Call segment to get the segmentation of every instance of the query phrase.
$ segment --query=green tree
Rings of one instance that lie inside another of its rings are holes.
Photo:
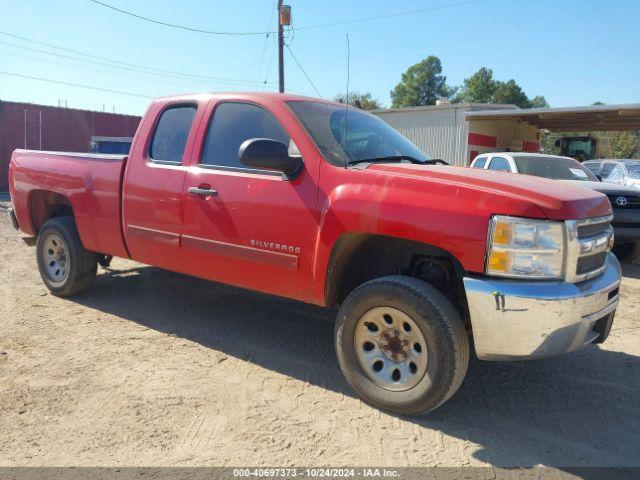
[[[470,77],[465,79],[460,92],[456,99],[458,101],[470,103],[494,103],[494,97],[498,82],[494,80],[492,70],[486,67],[482,67]]]
[[[355,106],[364,110],[370,110],[382,108],[382,106],[378,100],[374,98],[371,93],[367,92],[368,93],[351,92],[349,95],[349,105]],[[346,94],[341,93],[337,93],[334,97],[334,101],[341,103],[346,103],[347,101]]]
[[[482,67],[470,77],[465,79],[458,95],[455,100],[470,103],[491,103],[514,104],[522,108],[541,107],[548,107],[549,105],[546,99],[542,96],[537,96],[530,100],[520,86],[512,79],[505,82],[497,80],[493,77],[493,72],[490,68]]]
[[[549,103],[548,102],[544,96],[538,95],[531,99],[530,103],[530,107],[533,108],[546,108],[550,107]]]
[[[440,59],[435,56],[430,56],[409,68],[406,72],[402,74],[401,80],[390,94],[393,108],[403,107],[429,105],[434,105],[437,99],[443,97],[449,98],[453,93],[453,90],[446,85],[446,76],[442,75],[442,67]]]
[[[527,96],[519,85],[512,78],[506,82],[499,82],[495,91],[494,98],[495,103],[504,104],[513,104],[523,108],[530,108],[531,103]]]
[[[624,131],[618,132],[602,132],[603,137],[607,135],[610,146],[611,154],[607,156],[614,158],[640,158],[640,132]],[[600,141],[605,140],[603,138]]]

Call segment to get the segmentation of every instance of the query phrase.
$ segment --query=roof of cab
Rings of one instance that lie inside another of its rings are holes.
[[[180,101],[207,101],[216,98],[224,99],[265,100],[274,100],[286,102],[287,101],[310,101],[317,102],[340,105],[339,103],[333,101],[293,94],[272,92],[208,92],[206,93],[191,93],[181,94],[159,97],[155,101],[165,103]]]

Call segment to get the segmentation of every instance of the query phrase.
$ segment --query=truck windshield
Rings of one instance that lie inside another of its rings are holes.
[[[410,158],[421,161],[427,161],[428,157],[417,147],[407,139],[379,118],[356,108],[318,102],[300,101],[290,101],[286,103],[311,136],[327,161],[336,166],[344,166],[349,163],[371,159],[390,158]]]
[[[515,157],[514,159],[519,173],[552,179],[563,180],[598,181],[593,173],[578,162],[572,159],[557,157]]]

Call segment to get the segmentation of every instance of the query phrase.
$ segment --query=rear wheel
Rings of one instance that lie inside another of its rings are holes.
[[[97,257],[95,253],[87,251],[82,245],[73,218],[69,217],[55,217],[45,222],[38,234],[37,247],[37,261],[42,280],[52,293],[58,296],[69,296],[77,294],[87,289],[95,279],[97,268]]]
[[[415,278],[400,276],[388,276],[365,283],[350,294],[341,307],[336,326],[336,348],[341,370],[352,387],[367,403],[379,408],[403,414],[419,414],[433,410],[450,398],[460,387],[467,370],[469,359],[469,341],[462,321],[457,311],[443,294],[431,286]]]

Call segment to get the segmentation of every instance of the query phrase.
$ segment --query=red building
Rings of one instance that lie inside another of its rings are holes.
[[[8,191],[8,169],[11,153],[18,148],[59,151],[89,152],[92,137],[133,137],[140,121],[141,117],[135,116],[22,103],[0,101],[0,191]]]

